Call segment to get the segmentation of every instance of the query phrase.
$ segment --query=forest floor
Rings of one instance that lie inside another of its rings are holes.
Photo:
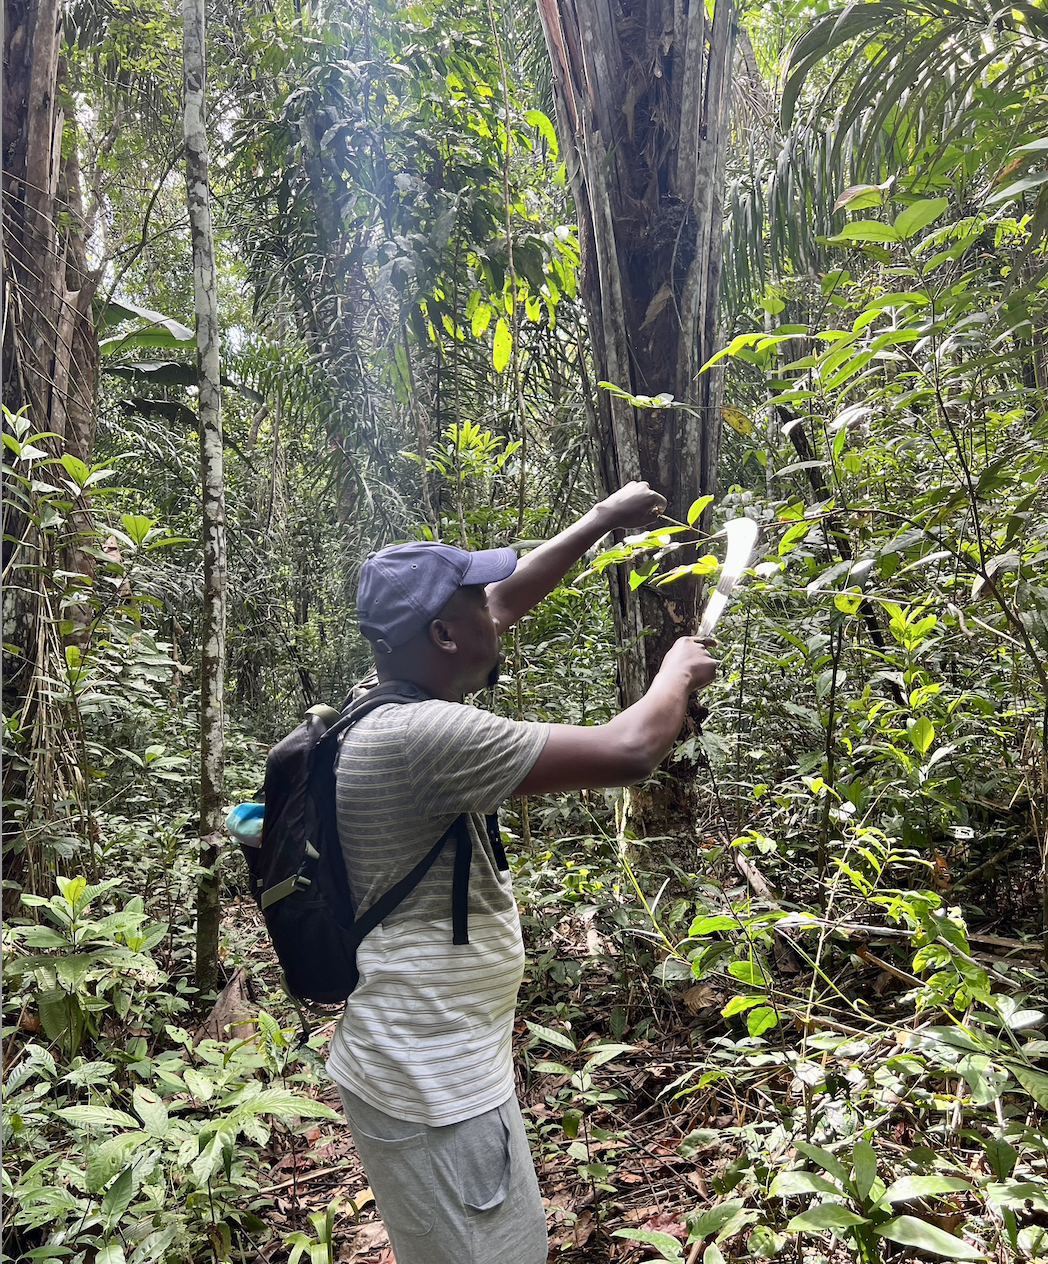
[[[550,1259],[569,1264],[606,1264],[650,1258],[648,1246],[610,1235],[613,1230],[635,1227],[687,1240],[684,1214],[716,1200],[708,1182],[737,1156],[720,1141],[682,1157],[680,1143],[695,1128],[722,1129],[742,1123],[753,1108],[742,1100],[729,1112],[722,1112],[710,1094],[675,1101],[663,1090],[695,1063],[703,1042],[696,1043],[695,1023],[717,1018],[727,997],[702,984],[685,989],[676,1003],[667,996],[661,1007],[660,1039],[635,1042],[616,1059],[613,1078],[621,1100],[605,1104],[588,1116],[574,1144],[585,1148],[584,1162],[602,1162],[610,1169],[599,1187],[580,1170],[580,1158],[572,1155],[561,1122],[573,1094],[565,1073],[525,1072],[525,1052],[534,1042],[527,1020],[546,1017],[521,1008],[513,1030],[517,1091],[531,1138],[550,1237]],[[396,1264],[347,1126],[321,1122],[299,1133],[276,1129],[260,1160],[269,1167],[257,1173],[263,1197],[273,1199],[268,1218],[277,1244],[294,1231],[308,1229],[308,1214],[324,1211],[334,1199],[341,1203],[335,1253],[336,1264]],[[254,987],[240,969],[233,975],[207,1024],[212,1032],[228,1024],[230,1034],[251,1034],[252,992],[276,988],[279,970],[253,904],[240,900],[227,912],[226,925],[240,943],[252,942]],[[609,970],[589,919],[567,916],[549,929],[547,944],[555,944],[559,959],[586,963],[574,992],[592,1030],[606,1038],[613,1006],[607,992]],[[341,1114],[338,1091],[330,1081],[313,1090],[317,1098]],[[337,1020],[333,1019],[312,1028],[313,1037],[329,1037]],[[279,1018],[288,1025],[298,1021],[291,1008]],[[557,1139],[543,1144],[541,1133],[555,1133]],[[612,1136],[586,1136],[591,1127]],[[278,1246],[266,1261],[283,1257]]]
[[[626,1264],[665,1257],[652,1244],[625,1236],[631,1229],[676,1238],[686,1264],[701,1260],[703,1240],[688,1246],[687,1216],[722,1206],[739,1192],[762,1137],[771,1138],[786,1109],[801,1106],[794,1051],[814,1029],[786,1016],[774,1037],[786,1056],[761,1068],[761,1058],[740,1059],[746,1031],[720,1013],[733,994],[731,980],[656,986],[643,977],[627,996],[614,984],[616,945],[599,933],[591,916],[563,912],[563,904],[530,928],[529,963],[514,1031],[517,1090],[532,1143],[550,1234],[550,1259],[570,1264]],[[279,1243],[296,1231],[309,1231],[308,1216],[339,1202],[334,1254],[337,1264],[394,1264],[393,1255],[346,1125],[323,1122],[298,1130],[275,1130],[256,1173],[275,1244],[263,1256],[267,1263],[285,1258]],[[833,983],[843,993],[868,999],[872,1018],[868,1031],[821,1013],[818,1032],[845,1042],[820,1054],[823,1074],[854,1078],[856,1064],[873,1068],[900,1051],[897,1000],[914,982],[890,943],[871,952],[866,943],[837,961]],[[253,906],[240,900],[228,910],[229,932],[251,964],[252,986],[238,970],[217,1007],[218,1022],[234,1024],[251,1018],[251,992],[273,998],[278,982],[275,959]],[[914,1117],[902,1109],[878,1138],[878,1146],[900,1157],[925,1139]],[[801,992],[811,977],[786,940],[775,940],[775,966],[788,991]],[[623,1005],[631,1018],[643,1011],[647,1020],[628,1029],[613,1060],[587,1067],[583,1059],[623,1025]],[[738,1203],[736,1236],[719,1239],[728,1260],[747,1255],[746,1238],[761,1216]],[[965,1216],[959,1201],[931,1219],[951,1233]],[[987,962],[1017,941],[986,935],[980,954]],[[566,1052],[541,1033],[563,1032],[569,1026],[576,1051]],[[340,1113],[335,1085],[323,1082],[312,1091]],[[808,1260],[808,1247],[797,1239],[792,1259]],[[335,1019],[313,1029],[315,1037],[330,1035]],[[972,1151],[972,1169],[985,1167],[984,1154]],[[290,1009],[276,1015],[287,1026],[297,1021]],[[904,1024],[919,1031],[918,1017],[910,1009]],[[779,1139],[778,1164],[792,1152]],[[824,1264],[836,1258],[823,1247],[817,1254]],[[572,1015],[568,1023],[551,1018],[551,1012]],[[912,1257],[904,1250],[892,1258],[896,1264]]]

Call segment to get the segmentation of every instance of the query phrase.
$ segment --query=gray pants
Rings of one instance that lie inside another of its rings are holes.
[[[439,1128],[402,1121],[372,1107],[339,1085],[339,1091],[355,1145],[366,1172],[398,1264],[545,1264],[548,1250],[545,1214],[518,1104],[515,1097],[479,1116]]]

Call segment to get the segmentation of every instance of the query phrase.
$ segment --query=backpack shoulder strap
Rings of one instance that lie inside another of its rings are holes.
[[[321,739],[325,744],[330,744],[361,718],[380,707],[391,704],[405,704],[432,700],[430,695],[419,686],[407,681],[388,681],[370,688],[362,697],[348,700],[337,720],[329,726]]]
[[[372,930],[377,926],[415,889],[432,866],[449,838],[455,833],[457,839],[463,836],[470,842],[464,816],[459,816],[410,872],[374,902],[354,923],[352,935],[355,947]],[[466,875],[466,894],[468,894],[468,865]],[[456,853],[456,880],[458,869],[458,857]],[[456,898],[453,894],[453,919]],[[465,900],[461,911],[465,918]]]

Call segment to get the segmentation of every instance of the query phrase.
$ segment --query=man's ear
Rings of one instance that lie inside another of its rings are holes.
[[[428,627],[428,634],[431,644],[442,653],[453,653],[458,652],[452,629],[449,624],[439,619],[434,619]]]

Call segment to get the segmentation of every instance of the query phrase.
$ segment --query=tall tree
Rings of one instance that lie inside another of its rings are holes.
[[[5,0],[3,58],[3,403],[13,414],[24,410],[40,445],[50,453],[89,461],[93,442],[98,345],[91,307],[101,273],[88,264],[75,119],[63,105],[63,7],[59,0]],[[64,744],[52,736],[62,725],[55,717],[53,699],[34,687],[34,679],[62,672],[60,624],[49,617],[59,609],[45,591],[41,536],[15,487],[5,487],[3,514],[3,557],[5,588],[3,619],[5,708],[32,759],[5,760],[5,798],[26,803],[26,813],[51,814],[63,797],[56,787],[62,781],[75,798],[76,772],[62,771]],[[94,561],[83,545],[92,521],[84,495],[65,516],[61,568],[90,576]],[[7,878],[17,884],[25,862],[24,819],[9,811],[5,823]],[[67,603],[60,618],[79,624],[84,609]],[[48,658],[57,651],[57,666]]]
[[[696,498],[714,492],[720,433],[720,377],[699,371],[716,349],[718,295],[722,254],[722,211],[729,96],[736,16],[733,0],[717,0],[711,21],[699,0],[670,5],[630,0],[538,0],[551,62],[559,131],[576,204],[582,261],[581,283],[597,375],[635,396],[668,393],[687,408],[637,408],[627,399],[602,390],[598,403],[596,449],[605,492],[630,479],[645,478],[668,498],[670,514],[681,521]],[[622,573],[612,580],[616,629],[621,647],[619,689],[624,704],[642,695],[671,641],[697,624],[699,589],[694,579],[642,594],[639,606]]]
[[[192,242],[198,390],[204,582],[201,657],[201,710],[200,858],[203,868],[197,896],[196,979],[202,990],[214,987],[218,970],[218,939],[221,911],[217,866],[219,858],[224,788],[224,699],[227,548],[224,497],[218,306],[212,220],[210,211],[205,103],[206,77],[205,0],[183,0],[183,53],[185,77],[184,138],[188,210]]]

